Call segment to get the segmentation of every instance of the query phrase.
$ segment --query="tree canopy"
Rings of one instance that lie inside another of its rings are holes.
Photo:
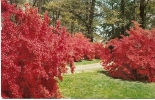
[[[49,15],[52,20],[51,25],[55,26],[57,20],[59,19],[64,27],[65,26],[66,26],[68,31],[72,34],[77,32],[81,32],[93,41],[94,36],[97,36],[93,34],[98,34],[102,37],[107,40],[112,39],[110,38],[120,37],[121,34],[125,35],[129,35],[125,32],[131,27],[132,27],[132,20],[136,21],[140,23],[142,28],[149,29],[150,29],[155,26],[155,22],[154,17],[155,19],[155,14],[154,9],[155,11],[155,5],[154,7],[155,1],[153,0],[7,0],[12,3],[23,4],[24,2],[28,2],[31,4],[30,5],[38,7],[40,13],[43,14],[47,9],[49,14]]]

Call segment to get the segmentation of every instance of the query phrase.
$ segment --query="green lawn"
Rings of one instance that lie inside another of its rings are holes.
[[[82,60],[78,62],[75,62],[75,66],[78,65],[84,65],[89,64],[98,63],[102,61],[98,59],[94,59],[90,61],[88,60]]]
[[[90,98],[88,99],[95,98],[103,98],[107,99],[114,98],[112,99],[130,98],[139,99],[139,98],[143,99],[144,98],[146,99],[151,98],[155,98],[155,83],[149,83],[125,81],[118,79],[114,79],[108,76],[101,71],[94,71],[90,72],[86,72],[73,74],[68,75],[64,75],[64,81],[59,83],[60,89],[65,99],[66,98],[70,98],[74,99],[79,98],[77,99]]]

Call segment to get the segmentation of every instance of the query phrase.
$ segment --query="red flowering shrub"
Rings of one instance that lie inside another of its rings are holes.
[[[104,49],[104,45],[101,43],[97,43],[97,42],[92,45],[94,45],[95,53],[95,59],[100,59],[101,58],[102,50]]]
[[[70,44],[67,44],[67,39],[70,38],[69,32],[67,33],[65,28],[60,28],[60,23],[58,22],[56,27],[49,26],[49,22],[50,20],[46,12],[43,19],[39,16],[37,8],[31,8],[30,6],[26,5],[25,11],[22,11],[21,8],[17,8],[13,5],[8,4],[6,0],[2,0],[2,41],[1,46],[2,44],[1,71],[1,79],[2,85],[1,92],[3,98],[61,98],[61,94],[57,84],[57,79],[62,80],[62,74],[67,72],[66,64],[70,62],[72,71],[74,70],[74,68],[71,50],[72,50]]]
[[[117,78],[119,78],[129,80],[146,80],[150,82],[155,82],[155,31],[153,30],[145,30],[139,27],[139,25],[135,22],[134,21],[135,29],[131,28],[129,32],[128,30],[129,37],[121,36],[124,38],[120,39],[114,39],[110,41],[102,52],[102,64],[107,71],[109,72],[110,76]]]
[[[80,61],[81,59],[85,59],[90,60],[94,59],[94,53],[95,51],[93,45],[90,41],[91,40],[87,38],[81,33],[75,33],[72,37],[70,41],[72,41],[73,53],[73,54],[74,61]]]

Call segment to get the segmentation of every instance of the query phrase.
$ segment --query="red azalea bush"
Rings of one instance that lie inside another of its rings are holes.
[[[74,70],[74,66],[72,57],[72,53],[69,51],[73,49],[67,41],[70,37],[69,33],[67,33],[65,28],[60,28],[60,23],[58,22],[56,27],[49,26],[49,22],[50,20],[46,12],[43,19],[38,15],[38,10],[27,5],[24,11],[19,8],[17,8],[13,5],[8,4],[6,0],[2,0],[2,38],[1,46],[2,44],[1,61],[1,81],[2,85],[1,92],[3,98],[60,98],[62,97],[57,84],[58,79],[62,81],[62,74],[67,72],[66,63],[70,63],[72,71]]]
[[[74,57],[73,55],[74,61],[80,61],[81,59],[85,59],[90,60],[94,59],[94,54],[95,50],[93,44],[89,41],[91,40],[87,38],[81,33],[76,33],[73,35],[72,36],[71,42],[72,40],[73,53]]]
[[[104,44],[102,43],[95,42],[97,43],[93,43],[95,51],[94,56],[95,54],[95,59],[100,59],[101,57],[102,51],[104,48]]]
[[[109,72],[110,76],[117,78],[119,78],[129,80],[146,80],[150,82],[155,82],[155,31],[153,30],[145,30],[139,27],[139,26],[135,21],[134,24],[135,28],[131,28],[129,32],[128,30],[129,37],[122,36],[122,39],[114,39],[109,42],[104,49],[102,55],[102,64],[107,71]]]

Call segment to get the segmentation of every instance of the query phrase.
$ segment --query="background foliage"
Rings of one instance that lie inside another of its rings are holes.
[[[49,12],[50,18],[53,20],[51,24],[54,26],[56,25],[56,21],[57,19],[61,20],[63,26],[66,26],[68,31],[71,33],[74,33],[81,32],[91,39],[96,36],[93,34],[100,34],[104,39],[102,40],[107,40],[113,38],[118,37],[122,34],[127,35],[126,30],[130,28],[132,24],[131,20],[134,20],[141,24],[142,28],[150,29],[155,26],[154,15],[155,17],[154,9],[155,11],[155,1],[153,0],[101,0],[52,0],[7,0],[12,3],[16,3],[21,4],[26,1],[30,3],[30,5],[39,7],[39,12],[42,13],[46,10],[50,11]]]

